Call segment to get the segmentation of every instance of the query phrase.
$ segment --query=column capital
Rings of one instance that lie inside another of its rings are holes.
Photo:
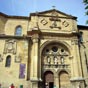
[[[33,38],[32,41],[34,43],[38,43],[39,39],[40,38]]]
[[[73,45],[78,45],[78,39],[74,39],[76,40],[72,40],[71,43]]]
[[[39,38],[39,34],[35,34],[31,36],[33,37],[31,38],[33,42],[34,43],[38,43]]]

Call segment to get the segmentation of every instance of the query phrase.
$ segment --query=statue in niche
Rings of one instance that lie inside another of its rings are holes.
[[[54,60],[54,64],[57,65],[58,63],[58,59],[55,55]]]
[[[63,24],[61,25],[65,25],[63,26],[67,27],[69,26],[69,23],[66,21],[65,21],[61,23]]]
[[[62,56],[61,55],[60,60],[61,64],[64,64],[64,57]]]
[[[14,40],[6,40],[4,50],[4,52],[2,53],[6,54],[7,53],[11,53],[16,54],[16,41]]]
[[[47,60],[48,64],[50,64],[51,60],[51,59],[48,55]]]

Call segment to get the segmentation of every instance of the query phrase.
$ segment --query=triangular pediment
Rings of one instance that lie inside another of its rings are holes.
[[[41,12],[31,13],[31,17],[32,15],[36,15],[49,16],[53,16],[62,17],[73,18],[77,19],[75,18],[77,17],[69,15],[60,11],[55,9],[50,9],[52,10],[43,11]]]

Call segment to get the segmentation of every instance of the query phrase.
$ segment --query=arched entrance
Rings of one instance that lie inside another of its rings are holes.
[[[54,84],[54,76],[52,72],[50,71],[48,71],[44,73],[44,88],[53,88]]]
[[[44,87],[45,88],[54,88],[54,86],[58,88],[59,85],[60,88],[64,88],[63,85],[64,85],[63,82],[64,82],[62,78],[64,76],[66,76],[67,78],[65,79],[69,78],[67,77],[69,75],[65,72],[63,73],[62,71],[59,75],[59,79],[58,76],[58,72],[57,75],[55,75],[54,71],[56,71],[56,69],[59,70],[66,68],[64,69],[68,69],[69,63],[68,64],[69,60],[68,62],[69,58],[68,60],[70,53],[71,55],[70,51],[67,46],[60,42],[51,42],[49,43],[42,48],[41,55],[41,68],[42,76]],[[53,76],[57,76],[57,78],[53,78],[55,77]],[[59,80],[60,83],[58,83]],[[64,68],[63,67],[64,65]]]
[[[62,88],[69,88],[70,86],[70,81],[69,74],[65,71],[61,71],[59,74],[59,87]]]

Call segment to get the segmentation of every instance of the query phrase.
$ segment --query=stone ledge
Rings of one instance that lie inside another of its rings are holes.
[[[85,79],[81,77],[73,77],[75,78],[72,78],[69,80],[73,82],[74,81],[84,81]]]

